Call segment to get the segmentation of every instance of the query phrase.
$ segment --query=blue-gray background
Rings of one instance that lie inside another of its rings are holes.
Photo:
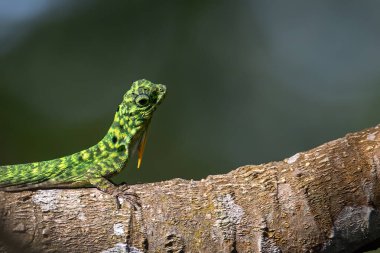
[[[132,81],[143,78],[168,85],[168,96],[153,118],[141,171],[136,171],[136,159],[133,159],[121,179],[129,183],[150,182],[174,178],[199,179],[211,174],[226,173],[238,166],[280,160],[351,132],[380,124],[380,1],[142,1],[84,1],[15,0],[0,2],[0,164],[11,164],[50,159],[73,153],[93,145],[104,135],[112,121],[116,107]]]

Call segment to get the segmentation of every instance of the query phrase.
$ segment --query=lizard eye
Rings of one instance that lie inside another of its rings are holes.
[[[136,97],[135,101],[137,105],[142,107],[147,105],[149,102],[149,97],[146,95],[140,95]]]

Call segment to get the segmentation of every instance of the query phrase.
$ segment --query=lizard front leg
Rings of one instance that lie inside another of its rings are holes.
[[[96,176],[98,177],[93,177],[89,179],[89,182],[98,189],[102,191],[115,197],[116,204],[118,209],[122,208],[121,207],[121,204],[119,198],[120,197],[124,198],[126,200],[135,208],[136,206],[140,206],[138,197],[134,192],[128,192],[129,187],[125,184],[118,186],[115,185],[105,178],[101,176]]]

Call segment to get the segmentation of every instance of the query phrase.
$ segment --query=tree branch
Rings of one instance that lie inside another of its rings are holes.
[[[120,210],[116,209],[113,198],[95,189],[40,190],[15,193],[0,193],[0,211],[4,233],[18,242],[18,246],[38,252],[353,252],[380,238],[380,188],[379,184],[380,170],[380,130],[379,126],[351,134],[327,143],[306,152],[298,153],[283,161],[253,166],[243,166],[227,174],[211,176],[199,181],[176,179],[164,182],[136,185],[130,187],[140,196],[141,207],[134,208],[125,202]],[[3,250],[13,244],[3,239]]]

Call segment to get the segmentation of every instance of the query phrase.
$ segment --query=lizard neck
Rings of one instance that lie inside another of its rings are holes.
[[[118,111],[115,115],[114,120],[112,124],[104,138],[98,144],[101,149],[107,149],[107,151],[125,152],[124,155],[128,155],[130,151],[132,151],[139,141],[148,124],[149,120],[144,122],[144,119],[143,119],[137,115],[129,115],[129,117],[126,117]]]

